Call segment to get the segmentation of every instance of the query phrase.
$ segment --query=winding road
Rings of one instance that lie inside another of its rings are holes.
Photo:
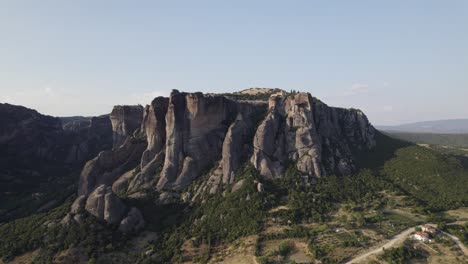
[[[459,238],[448,233],[444,232],[441,232],[451,238],[458,246],[462,251],[464,254],[468,256],[468,249],[459,239]]]
[[[383,251],[383,248],[387,248],[386,249],[390,248],[396,244],[405,240],[411,233],[415,231],[415,227],[414,227],[407,229],[402,232],[394,237],[389,241],[383,245],[381,245],[378,247],[370,250],[370,251],[358,256],[350,261],[346,262],[346,264],[357,263],[358,263],[364,260],[371,255],[378,253]]]
[[[359,263],[363,261],[368,257],[374,254],[376,254],[382,252],[384,248],[387,249],[392,247],[396,244],[400,242],[403,242],[410,234],[414,232],[416,227],[412,227],[412,228],[407,229],[402,232],[394,237],[389,241],[383,245],[382,245],[356,257],[353,259],[345,263],[348,264],[355,263]],[[457,237],[445,232],[442,233],[446,235],[452,239],[458,246],[462,251],[464,254],[468,256],[468,249]]]

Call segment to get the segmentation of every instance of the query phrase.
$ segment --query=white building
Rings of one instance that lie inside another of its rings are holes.
[[[413,236],[414,239],[424,242],[429,242],[430,240],[430,235],[428,233],[422,232],[416,232]]]

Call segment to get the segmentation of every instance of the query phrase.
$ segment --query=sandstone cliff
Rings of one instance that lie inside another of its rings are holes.
[[[114,149],[100,153],[97,157],[88,162],[81,173],[79,191],[79,195],[89,195],[98,188],[106,188],[106,192],[127,195],[132,198],[143,197],[149,192],[159,193],[156,203],[171,203],[181,199],[185,201],[194,201],[206,195],[225,191],[227,186],[239,185],[236,175],[237,170],[249,163],[266,179],[282,177],[287,167],[293,164],[302,175],[303,184],[311,184],[318,177],[329,175],[349,175],[357,169],[353,155],[354,150],[371,149],[375,144],[375,130],[361,111],[357,110],[330,107],[307,93],[288,94],[284,92],[275,93],[266,101],[259,100],[247,101],[242,99],[245,95],[226,96],[213,94],[185,93],[174,90],[169,98],[157,97],[145,108],[138,106],[116,106],[110,117],[112,124],[114,139]],[[257,182],[258,192],[264,192],[263,183]],[[136,221],[130,218],[125,221],[127,224]],[[182,190],[186,192],[182,195],[178,194]],[[134,211],[132,217],[139,216]],[[128,225],[124,230],[132,229]],[[199,182],[193,187],[195,181]]]
[[[372,148],[375,143],[375,130],[370,124],[364,114],[358,110],[349,110],[329,107],[306,93],[300,93],[288,97],[274,96],[269,99],[269,113],[257,129],[254,140],[254,152],[250,162],[259,170],[261,175],[267,178],[278,178],[284,174],[285,164],[290,161],[295,162],[298,170],[311,177],[321,177],[328,174],[343,175],[350,174],[355,168],[351,151],[353,147],[358,148]]]
[[[277,178],[283,175],[287,165],[292,162],[311,182],[314,178],[332,174],[347,175],[356,170],[352,153],[353,149],[372,148],[375,143],[375,131],[361,111],[330,107],[306,93],[287,94],[283,92],[272,95],[268,102],[260,101],[244,101],[217,95],[204,95],[200,93],[182,93],[174,90],[169,98],[158,97],[143,109],[139,106],[116,106],[110,115],[114,136],[114,146],[120,146],[111,151],[102,153],[86,165],[80,178],[80,194],[90,192],[97,186],[101,184],[113,185],[114,191],[131,193],[153,189],[161,191],[184,189],[203,174],[208,174],[208,180],[202,183],[197,192],[217,193],[223,185],[234,183],[235,171],[248,160],[266,178]],[[136,167],[129,164],[139,163]]]

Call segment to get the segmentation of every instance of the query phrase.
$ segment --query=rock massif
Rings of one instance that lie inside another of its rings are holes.
[[[295,162],[298,170],[309,176],[321,177],[328,174],[345,175],[351,173],[355,168],[351,151],[355,148],[372,148],[375,143],[375,130],[370,124],[364,114],[358,110],[351,110],[329,107],[306,93],[299,93],[289,97],[277,96],[271,97],[269,101],[269,113],[257,129],[254,140],[254,152],[250,162],[259,170],[261,175],[267,178],[278,178],[284,174],[286,163],[290,161]]]
[[[147,145],[146,141],[143,137],[140,128],[143,115],[143,108],[140,106],[115,106],[110,116],[110,120],[112,124],[113,145],[113,149],[100,152],[98,156],[87,162],[80,175],[79,190],[79,195],[86,195],[90,193],[98,186],[102,184],[110,186],[123,174],[131,169],[135,168],[140,161],[143,152]]]
[[[188,94],[175,91],[171,95],[166,120],[166,156],[157,186],[157,190],[172,189],[177,190],[188,186],[201,175],[202,171],[207,170],[222,158],[223,145],[226,135],[231,126],[230,140],[242,139],[246,125],[243,119],[250,118],[248,115],[255,111],[258,104],[250,104],[234,102],[222,96],[204,95],[200,93]],[[228,159],[227,164],[236,166],[242,151],[233,155],[229,150],[225,150],[226,155],[231,155]],[[232,129],[240,133],[233,136]],[[230,146],[229,142],[225,143]]]
[[[348,175],[357,169],[353,155],[354,150],[371,149],[375,144],[375,130],[361,111],[330,107],[307,93],[288,94],[284,92],[276,93],[270,97],[268,101],[260,100],[247,101],[222,95],[195,93],[185,93],[174,90],[169,98],[157,97],[147,106],[116,106],[109,117],[112,123],[114,149],[103,152],[88,162],[81,173],[79,191],[80,199],[87,199],[87,211],[108,222],[104,213],[94,213],[106,208],[106,199],[88,203],[98,189],[98,197],[114,197],[115,193],[135,198],[143,196],[150,191],[159,193],[156,203],[169,203],[177,200],[194,201],[203,195],[225,191],[228,185],[236,185],[236,171],[249,163],[266,179],[283,177],[286,168],[292,164],[303,174],[304,183],[313,183],[315,178],[331,175]],[[121,230],[132,230],[132,225],[144,225],[140,212],[131,211],[125,219],[122,214],[118,214],[119,221],[124,219],[125,225]],[[128,210],[125,205],[113,200],[114,205]],[[259,182],[257,188],[260,193],[264,191],[263,184]],[[195,188],[187,188],[200,178]]]

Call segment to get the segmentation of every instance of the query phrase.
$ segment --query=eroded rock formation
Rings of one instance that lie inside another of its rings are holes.
[[[146,141],[133,137],[126,139],[124,143],[119,147],[112,150],[103,151],[95,158],[87,162],[82,171],[80,176],[79,187],[79,195],[85,195],[90,193],[98,186],[102,184],[111,186],[121,175],[135,167],[140,162],[141,156],[146,147]]]
[[[226,191],[228,186],[233,186],[232,191],[239,189],[243,182],[235,178],[238,170],[248,163],[257,169],[264,179],[280,178],[291,163],[303,174],[302,180],[311,184],[314,178],[330,175],[348,175],[357,169],[352,151],[372,148],[375,144],[375,130],[361,111],[330,107],[306,93],[287,94],[283,92],[276,93],[267,101],[245,101],[219,95],[204,95],[200,93],[182,93],[174,90],[169,98],[157,97],[149,106],[115,107],[110,117],[114,133],[114,149],[102,152],[86,164],[80,178],[79,197],[72,207],[72,212],[81,207],[86,198],[86,210],[97,217],[116,223],[122,219],[121,232],[135,232],[145,221],[133,208],[125,219],[122,212],[127,210],[114,193],[127,195],[133,199],[139,199],[149,192],[158,192],[159,196],[153,203],[160,204],[195,201],[206,195]],[[125,209],[120,211],[111,206],[118,217],[106,217],[105,210],[107,200]],[[263,184],[255,181],[257,192],[265,192]],[[193,182],[205,175],[194,187]],[[180,190],[188,190],[180,196]]]
[[[118,197],[113,193],[111,188],[104,185],[100,185],[89,195],[86,201],[85,210],[89,213],[97,218],[105,221],[110,224],[115,224],[120,222],[124,216],[126,212],[126,207]]]
[[[195,179],[199,176],[202,171],[207,168],[220,158],[222,143],[230,122],[233,117],[229,116],[231,112],[235,111],[235,105],[229,100],[222,96],[205,96],[200,93],[188,94],[175,91],[171,94],[166,119],[166,154],[163,168],[157,185],[157,189],[180,189],[186,187]]]
[[[143,107],[140,105],[135,106],[125,105],[119,105],[114,107],[110,115],[110,119],[112,124],[113,136],[113,146],[118,147],[124,143],[126,139],[132,136],[136,129],[140,128],[142,120],[143,114]]]
[[[253,143],[254,149],[251,161],[255,168],[259,170],[261,175],[267,178],[277,178],[283,175],[289,161],[295,162],[298,170],[309,176],[320,177],[329,174],[345,175],[355,170],[352,154],[352,148],[372,148],[375,143],[375,130],[370,124],[364,114],[358,110],[351,110],[329,107],[306,93],[300,93],[288,97],[274,96],[269,99],[269,113],[257,129]]]

